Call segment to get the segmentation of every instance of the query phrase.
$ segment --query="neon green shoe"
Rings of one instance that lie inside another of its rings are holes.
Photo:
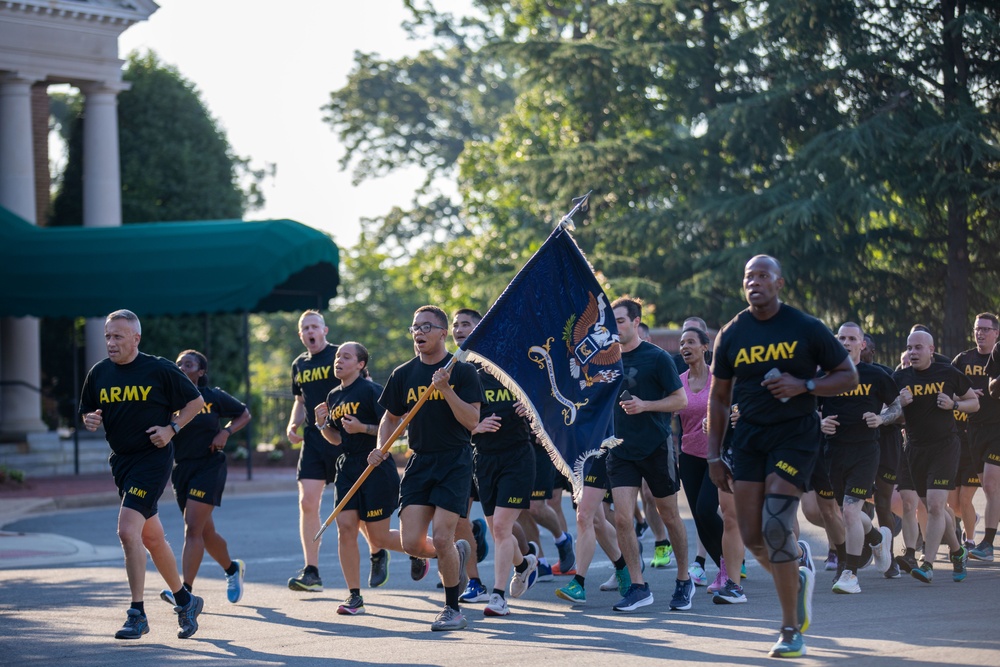
[[[673,549],[671,545],[665,545],[661,546],[656,546],[655,549],[654,556],[651,562],[651,567],[656,568],[665,568],[669,566],[672,560]]]

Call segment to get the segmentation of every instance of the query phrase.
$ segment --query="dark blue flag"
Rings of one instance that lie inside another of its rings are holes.
[[[556,467],[578,487],[582,481],[571,470],[577,459],[588,452],[615,445],[613,412],[623,374],[619,339],[614,313],[590,266],[569,232],[560,225],[523,267],[462,345],[457,357],[481,363],[528,407],[532,428],[547,449]]]

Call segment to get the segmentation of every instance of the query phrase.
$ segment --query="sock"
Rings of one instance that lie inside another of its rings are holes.
[[[627,566],[626,562],[623,556],[621,556],[613,563],[616,570],[621,570],[626,568]]]
[[[537,559],[538,564],[547,566],[547,561],[545,557],[539,556]]]
[[[193,586],[187,582],[186,581],[182,583],[182,585],[189,593],[193,591]]]
[[[915,561],[915,548],[911,548],[907,547],[905,551],[905,557],[909,559],[914,559]]]
[[[236,575],[239,570],[239,565],[235,562],[231,562],[230,566],[224,570],[227,576],[231,576]]]
[[[846,550],[846,543],[835,544],[834,549],[837,556],[838,562],[845,562],[849,556]]]
[[[304,573],[311,573],[316,575],[319,576],[318,566],[307,565],[304,569]]]
[[[929,562],[925,559],[921,561],[921,565],[923,566],[927,566],[928,568],[933,569],[933,563]]]
[[[585,577],[578,574],[574,576],[574,580],[578,583],[581,588],[585,588]]]
[[[702,556],[696,556],[695,560],[698,565],[703,569],[705,568],[706,562],[706,558]]]
[[[994,543],[997,531],[996,527],[991,529],[985,529],[984,542],[992,546]]]
[[[960,546],[960,547],[957,551],[953,551],[949,550],[949,554],[953,559],[959,557],[961,554],[964,547]]]
[[[191,595],[187,589],[182,586],[180,590],[175,592],[174,593],[175,604],[178,606],[183,607],[189,603],[191,599]]]
[[[515,566],[515,571],[519,573],[523,573],[527,570],[528,566],[528,561],[525,559],[523,559],[521,564]]]
[[[137,609],[143,615],[145,615],[144,608],[144,601],[134,602],[134,600],[131,604],[131,609]]]
[[[860,568],[861,562],[861,555],[847,554],[846,557],[846,570],[850,570],[852,572],[856,575]]]
[[[446,605],[459,612],[459,585],[447,586],[444,587],[446,599]]]
[[[871,529],[867,534],[866,537],[869,545],[874,546],[880,545],[882,541],[882,536],[881,532],[877,529],[873,525]]]
[[[357,595],[360,596],[360,589],[358,588],[352,588],[348,590],[351,596]]]
[[[671,543],[669,539],[665,539],[663,540],[659,540],[654,542],[654,546],[656,547],[667,546],[671,546]],[[704,559],[702,559],[703,561],[704,563]]]
[[[500,589],[495,588],[492,590],[492,594],[498,595],[502,598],[505,598],[505,591],[502,589]]]
[[[535,545],[533,542],[529,542],[528,545],[528,555],[537,555],[536,548],[535,550]]]
[[[564,543],[565,541],[569,539],[569,535],[565,532],[562,532],[561,536],[553,542],[557,545]]]

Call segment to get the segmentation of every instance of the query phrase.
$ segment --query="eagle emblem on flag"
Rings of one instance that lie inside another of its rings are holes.
[[[612,382],[620,376],[618,364],[621,359],[621,349],[617,333],[613,333],[605,324],[607,314],[611,312],[606,303],[604,293],[596,297],[591,291],[587,307],[582,314],[570,316],[564,329],[564,339],[567,345],[571,376],[579,381],[581,389],[586,389],[596,383]],[[591,365],[597,367],[591,373]]]

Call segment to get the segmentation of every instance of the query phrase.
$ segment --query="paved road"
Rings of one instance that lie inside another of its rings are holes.
[[[199,632],[190,640],[176,640],[176,615],[156,597],[163,583],[150,567],[145,598],[152,632],[137,642],[120,642],[111,638],[122,622],[129,597],[115,530],[116,507],[81,509],[25,518],[3,527],[7,530],[59,534],[94,546],[96,560],[80,564],[0,570],[0,665],[130,665],[140,662],[234,665],[393,664],[420,665],[515,664],[558,664],[605,665],[624,660],[631,664],[702,662],[727,665],[773,664],[766,654],[780,624],[776,599],[768,576],[753,562],[745,586],[751,602],[737,606],[715,606],[700,588],[692,611],[672,612],[667,608],[676,570],[646,570],[657,601],[636,614],[622,615],[610,611],[618,595],[598,592],[596,586],[612,572],[606,559],[595,563],[588,578],[589,605],[573,607],[553,596],[560,581],[536,584],[521,600],[512,601],[512,616],[498,619],[483,618],[480,605],[468,605],[469,629],[454,633],[431,633],[428,626],[444,600],[433,573],[420,583],[410,581],[407,558],[393,558],[389,583],[381,589],[363,589],[368,614],[356,617],[336,616],[335,609],[346,595],[335,554],[335,531],[329,532],[321,559],[324,593],[295,594],[284,583],[301,565],[297,534],[297,503],[292,492],[227,498],[215,521],[236,556],[248,562],[247,593],[239,606],[226,603],[222,571],[207,557],[195,589],[207,600]],[[869,569],[861,572],[862,595],[842,596],[829,592],[831,574],[820,571],[815,599],[815,621],[807,639],[809,654],[801,664],[900,665],[1000,665],[997,600],[1000,596],[1000,565],[975,563],[965,583],[953,583],[944,563],[935,571],[939,579],[929,586],[911,579],[887,580]],[[174,505],[164,501],[161,515],[176,552],[181,546],[181,521]],[[821,553],[824,540],[809,526],[806,534]],[[479,566],[487,581],[492,580],[492,555]],[[653,548],[650,535],[644,539],[647,556]],[[546,550],[555,554],[550,538],[544,539]]]

